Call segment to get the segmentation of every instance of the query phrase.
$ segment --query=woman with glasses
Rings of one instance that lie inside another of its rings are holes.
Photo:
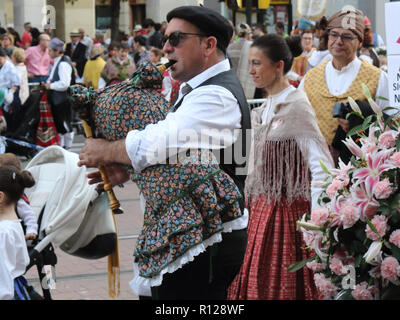
[[[304,246],[300,232],[296,230],[296,221],[301,219],[302,215],[319,206],[317,202],[321,189],[311,185],[312,181],[324,181],[325,175],[319,163],[320,158],[330,167],[331,161],[328,148],[317,125],[315,114],[304,92],[291,86],[286,76],[292,65],[293,57],[302,53],[297,39],[292,37],[284,39],[280,35],[272,34],[261,37],[254,42],[250,50],[250,72],[257,87],[266,89],[268,93],[267,101],[260,107],[252,111],[252,126],[254,130],[252,161],[253,169],[246,179],[245,198],[249,211],[248,240],[244,262],[238,275],[229,289],[229,299],[262,300],[291,300],[316,299],[317,295],[312,272],[306,268],[292,274],[286,271],[292,263],[306,259],[311,252],[302,249]]]
[[[365,26],[363,13],[353,8],[346,11],[340,11],[331,16],[328,22],[328,50],[332,56],[332,60],[326,61],[308,72],[298,88],[304,89],[315,111],[320,129],[330,147],[336,164],[342,152],[347,149],[341,141],[346,138],[346,133],[349,129],[349,123],[346,119],[334,118],[332,113],[333,107],[336,103],[342,102],[347,103],[349,95],[355,100],[366,101],[361,84],[366,84],[373,98],[382,109],[386,108],[390,102],[377,98],[379,96],[388,98],[388,79],[387,74],[369,63],[357,57],[357,53],[362,47]],[[392,109],[389,113],[395,113]]]
[[[315,50],[314,46],[313,48],[314,35],[312,30],[304,30],[301,35],[301,45],[303,49],[302,54],[294,59],[290,79],[290,83],[297,88],[299,84],[308,70],[308,61],[311,56]]]

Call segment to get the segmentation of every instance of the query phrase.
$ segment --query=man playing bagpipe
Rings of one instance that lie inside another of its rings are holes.
[[[169,24],[165,34],[163,49],[170,61],[177,61],[170,69],[171,76],[182,83],[177,101],[165,118],[140,130],[130,130],[126,138],[110,142],[105,139],[87,139],[77,165],[90,167],[105,166],[111,185],[117,185],[131,179],[137,183],[146,202],[143,229],[139,237],[135,255],[135,272],[140,273],[130,284],[139,295],[141,286],[150,284],[153,299],[226,299],[227,289],[239,270],[243,260],[247,239],[247,229],[248,214],[244,207],[243,189],[247,171],[247,158],[251,141],[246,141],[246,130],[250,133],[250,114],[242,88],[226,57],[226,49],[232,36],[233,30],[228,20],[212,10],[203,7],[183,6],[172,10],[167,17]],[[90,183],[100,182],[99,173],[89,174]],[[134,169],[130,176],[125,165],[131,165]],[[210,149],[219,154],[219,164]],[[125,117],[122,122],[134,121]],[[113,101],[113,105],[118,104],[118,100]],[[104,118],[112,117],[105,113]],[[141,119],[140,115],[133,120]]]

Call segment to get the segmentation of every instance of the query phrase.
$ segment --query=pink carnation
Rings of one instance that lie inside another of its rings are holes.
[[[391,186],[390,182],[387,178],[383,180],[378,182],[375,187],[374,190],[375,197],[378,199],[387,199],[394,191],[394,190]]]
[[[330,279],[325,277],[324,275],[320,273],[315,273],[314,278],[315,284],[318,290],[326,297],[332,298],[335,297],[339,288],[332,283]]]
[[[376,234],[367,224],[365,231],[368,238],[374,241],[377,241],[385,235],[388,229],[387,218],[381,215],[376,215],[371,221],[376,230],[379,234],[380,235]]]
[[[336,257],[332,257],[330,260],[330,266],[329,266],[333,273],[337,274],[338,275],[343,275],[347,273],[341,260]]]
[[[357,300],[373,300],[373,297],[371,291],[367,288],[368,284],[365,282],[363,282],[358,285],[357,284],[352,292],[352,296]]]
[[[400,277],[400,266],[398,261],[393,257],[387,257],[382,261],[381,268],[381,274],[383,278],[391,281],[396,282],[398,277],[399,275]]]
[[[341,215],[341,219],[343,223],[344,228],[349,228],[351,227],[359,220],[360,216],[360,211],[355,207],[349,203],[346,203],[340,210]]]
[[[393,163],[395,166],[400,167],[400,152],[397,152],[393,154],[390,159],[391,163]]]
[[[398,134],[398,132],[392,130],[390,131],[384,132],[379,138],[379,147],[382,149],[387,149],[395,146],[396,145],[396,141]]]
[[[314,262],[316,261],[311,261],[306,264],[307,268],[308,268],[315,272],[319,272],[325,269],[325,265],[320,263]]]
[[[343,181],[336,179],[334,179],[330,185],[328,187],[326,191],[328,197],[332,199],[336,194],[338,190],[342,189],[344,185]]]
[[[391,235],[390,236],[389,241],[395,245],[400,248],[400,229],[396,229],[398,230],[393,231]]]
[[[325,208],[318,208],[314,210],[313,210],[311,214],[311,223],[312,223],[318,226],[322,226],[328,221],[329,213],[329,209]]]

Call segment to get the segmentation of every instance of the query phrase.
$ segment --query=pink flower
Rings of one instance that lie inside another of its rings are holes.
[[[355,286],[354,290],[352,292],[352,296],[357,300],[373,300],[373,297],[371,291],[367,288],[368,286],[367,282],[363,282]]]
[[[338,289],[331,281],[330,279],[325,277],[324,275],[320,273],[315,273],[314,278],[315,284],[317,288],[325,297],[332,298],[336,296]]]
[[[390,159],[390,162],[394,165],[398,167],[400,167],[400,152],[397,152],[393,154]]]
[[[373,193],[375,186],[379,181],[379,177],[367,176],[364,183],[357,184],[352,186],[350,190],[356,206],[360,208],[361,214],[361,220],[364,221],[366,216],[370,219],[375,215],[379,206],[379,202],[373,197]]]
[[[390,182],[386,177],[385,179],[376,183],[374,190],[374,194],[377,199],[387,199],[394,191],[394,190],[391,186]]]
[[[343,223],[343,228],[346,229],[352,227],[360,218],[360,213],[359,209],[355,207],[348,201],[346,201],[345,205],[341,207],[340,211],[341,215],[341,220]]]
[[[327,208],[318,208],[314,210],[313,210],[311,214],[311,223],[312,223],[318,226],[323,226],[328,221],[329,213],[329,209]]]
[[[315,272],[319,272],[325,269],[325,265],[320,263],[314,262],[316,261],[311,261],[306,264],[307,268],[308,268]]]
[[[334,273],[338,275],[343,275],[347,273],[342,262],[339,258],[335,257],[331,257],[330,262],[330,266],[329,266],[333,273]]]
[[[381,268],[381,274],[383,278],[393,282],[397,282],[398,276],[400,276],[400,266],[398,261],[393,257],[387,257],[382,261]]]
[[[394,244],[395,245],[400,248],[400,229],[396,229],[398,230],[393,231],[390,236],[389,241],[390,242]]]
[[[379,136],[379,147],[382,149],[386,149],[394,147],[396,144],[396,140],[399,133],[395,131],[392,130],[385,132]]]
[[[333,199],[336,194],[338,190],[342,189],[344,185],[343,181],[342,181],[338,179],[334,179],[330,185],[328,187],[326,191],[327,194],[329,198]]]
[[[380,215],[376,215],[371,221],[371,222],[375,228],[378,233],[377,235],[367,224],[365,231],[368,238],[374,240],[372,241],[377,241],[385,235],[388,229],[387,218],[387,217]]]

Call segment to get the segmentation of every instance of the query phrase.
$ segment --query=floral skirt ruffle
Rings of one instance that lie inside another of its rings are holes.
[[[139,174],[135,173],[131,175],[132,180],[138,185],[146,201],[144,217],[144,226],[139,236],[135,253],[135,261],[138,265],[140,277],[150,278],[160,275],[162,270],[181,257],[190,249],[201,244],[225,229],[223,225],[243,216],[239,205],[240,191],[229,176],[219,169],[218,163],[211,157],[209,162],[196,162],[191,158],[174,165],[159,165],[148,168]],[[202,151],[203,155],[210,151]]]

